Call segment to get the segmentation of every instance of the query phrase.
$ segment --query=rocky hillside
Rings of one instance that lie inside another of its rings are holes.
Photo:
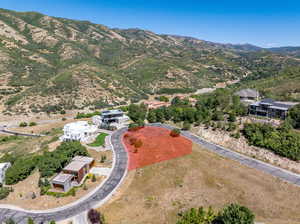
[[[300,62],[293,57],[259,50],[248,50],[249,47],[235,47],[199,40],[194,38],[168,35],[159,35],[149,31],[137,29],[111,29],[105,26],[91,23],[87,21],[79,21],[60,18],[56,18],[33,12],[22,13],[0,9],[0,111],[21,113],[32,112],[89,107],[100,108],[109,105],[124,104],[131,101],[135,102],[143,98],[147,98],[149,94],[183,92],[192,92],[200,88],[213,86],[215,83],[239,79],[246,77],[257,77],[276,76],[282,69],[292,66],[299,66]]]

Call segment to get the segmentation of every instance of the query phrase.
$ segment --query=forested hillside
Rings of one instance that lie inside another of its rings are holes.
[[[240,89],[245,88],[255,88],[261,93],[263,97],[286,101],[300,101],[300,68],[297,67],[290,68],[284,69],[274,76],[274,75],[258,77],[249,77],[244,79],[239,83],[233,86]]]
[[[296,67],[300,65],[299,59],[292,56],[274,53],[250,46],[239,46],[225,45],[199,40],[194,38],[168,35],[159,35],[149,31],[138,29],[113,29],[86,21],[79,21],[60,18],[56,18],[33,12],[22,13],[0,9],[0,111],[21,113],[90,107],[100,108],[109,105],[125,104],[147,98],[149,94],[175,92],[192,92],[200,88],[213,86],[217,83],[249,77],[259,78],[266,77],[275,77],[285,69],[289,67]]]

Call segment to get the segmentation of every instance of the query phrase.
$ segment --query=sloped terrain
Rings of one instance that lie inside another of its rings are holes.
[[[131,101],[135,102],[146,98],[151,94],[159,92],[163,87],[165,91],[176,88],[187,92],[191,92],[199,88],[210,87],[217,83],[249,76],[277,75],[282,69],[292,66],[299,66],[300,61],[293,57],[274,53],[247,46],[236,47],[208,42],[188,37],[165,35],[159,35],[149,31],[137,29],[113,29],[86,21],[79,21],[60,18],[56,18],[33,12],[22,13],[0,9],[0,103],[4,111],[23,113],[27,112],[50,111],[88,107],[100,108],[109,105],[125,104]]]

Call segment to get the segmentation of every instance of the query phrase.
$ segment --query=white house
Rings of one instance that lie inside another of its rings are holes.
[[[0,163],[0,183],[3,184],[4,184],[5,180],[5,175],[6,171],[11,165],[12,164],[8,162],[6,163]]]
[[[96,115],[92,117],[92,120],[93,124],[99,127],[101,126],[102,122],[102,117],[100,115]]]
[[[64,133],[64,135],[60,137],[60,140],[63,141],[80,141],[84,142],[88,141],[94,137],[97,133],[98,129],[96,125],[91,125],[86,121],[79,121],[71,123],[65,125],[63,129]]]

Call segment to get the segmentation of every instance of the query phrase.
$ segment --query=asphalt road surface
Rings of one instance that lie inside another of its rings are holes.
[[[98,189],[91,195],[83,200],[79,200],[73,204],[64,206],[59,208],[42,211],[28,211],[11,207],[4,205],[0,205],[0,223],[4,222],[9,219],[13,219],[17,223],[26,224],[28,217],[31,217],[37,224],[42,223],[46,223],[52,220],[58,221],[66,219],[77,215],[92,208],[97,205],[103,200],[106,200],[110,195],[118,186],[122,179],[125,174],[126,176],[128,159],[126,150],[123,145],[121,139],[122,135],[128,129],[122,128],[112,134],[112,138],[111,139],[115,154],[115,165],[112,170],[111,174],[103,185]]]
[[[112,143],[116,157],[115,167],[114,167],[110,176],[106,182],[96,192],[83,200],[79,200],[74,204],[55,209],[55,211],[35,211],[37,212],[21,210],[11,208],[0,208],[0,223],[10,218],[14,220],[18,223],[24,224],[27,223],[27,218],[32,217],[36,223],[44,223],[51,220],[57,221],[66,219],[77,215],[92,208],[100,202],[105,200],[114,191],[122,180],[124,175],[126,175],[128,159],[127,153],[122,143],[121,138],[122,134],[126,131],[126,127],[113,133],[112,138]],[[300,175],[288,171],[252,158],[243,155],[238,153],[206,141],[203,139],[187,131],[182,131],[181,134],[195,143],[201,145],[205,148],[222,156],[239,162],[242,164],[269,174],[273,176],[296,185],[300,187]],[[172,129],[175,127],[163,124],[151,124],[150,126],[162,127],[163,128]],[[2,207],[5,205],[0,205]]]
[[[191,132],[187,131],[182,131],[181,134],[195,143],[201,145],[205,148],[226,158],[228,158],[237,161],[242,164],[252,168],[254,168],[261,171],[288,182],[294,184],[298,186],[300,186],[300,175],[291,172],[286,170],[255,159],[241,154],[215,144],[209,142],[199,137],[192,134]],[[169,129],[173,129],[174,127],[164,124],[150,124],[153,126],[161,127]]]

